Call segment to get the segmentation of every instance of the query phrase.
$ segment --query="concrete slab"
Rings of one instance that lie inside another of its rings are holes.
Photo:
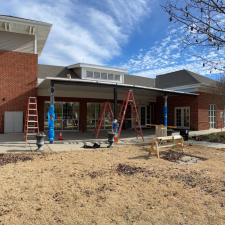
[[[189,144],[202,146],[207,147],[215,148],[220,149],[225,149],[225,144],[217,143],[202,141],[189,140],[187,143]]]
[[[212,133],[225,132],[225,128],[220,128],[218,129],[211,129],[207,130],[195,131],[190,131],[189,134],[190,137],[198,136],[203,135],[211,134]]]
[[[92,142],[103,142],[107,143],[107,137],[98,139],[94,138],[93,132],[82,133],[70,132],[64,132],[62,141],[56,140],[53,144],[49,144],[47,140],[44,147],[44,151],[51,151],[58,152],[63,151],[86,150],[83,148],[84,142]],[[35,151],[37,148],[36,144],[36,140],[28,141],[30,142],[26,145],[24,141],[24,137],[23,133],[18,133],[14,134],[0,134],[0,153],[15,152],[16,153],[22,152]],[[143,143],[142,139],[140,137],[137,139],[134,131],[129,131],[127,132],[123,132],[123,138],[121,138],[119,144],[115,145],[120,146],[127,144],[134,144]],[[144,142],[148,143],[154,136],[152,131],[146,130],[148,131],[144,131]]]

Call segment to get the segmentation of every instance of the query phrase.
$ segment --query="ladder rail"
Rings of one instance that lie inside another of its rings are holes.
[[[102,107],[101,108],[101,112],[100,112],[98,120],[96,130],[95,128],[96,138],[100,137],[99,136],[100,130],[103,124],[104,118],[105,118],[107,113],[111,114],[110,115],[111,123],[113,119],[113,113],[112,109],[111,104],[110,102],[104,102]]]
[[[28,136],[33,136],[39,133],[39,125],[38,116],[37,101],[37,97],[28,97],[28,100],[26,113],[24,127],[24,132],[25,140],[26,144],[28,140]]]
[[[131,120],[133,124],[135,132],[136,132],[137,136],[141,136],[143,141],[144,141],[144,138],[142,130],[139,116],[136,103],[135,101],[134,94],[132,90],[129,90],[127,94],[124,99],[121,110],[120,109],[119,120],[120,123],[118,133],[118,137],[119,139],[122,131],[123,124],[125,119],[125,117],[127,110],[128,105],[132,106],[131,107]],[[138,126],[138,130],[137,128]]]

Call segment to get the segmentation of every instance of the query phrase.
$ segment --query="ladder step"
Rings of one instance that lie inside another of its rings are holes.
[[[37,98],[35,97],[29,97],[28,100],[27,108],[26,121],[24,126],[25,138],[26,143],[27,141],[27,137],[30,136],[35,136],[39,132],[38,115],[37,102]]]
[[[36,136],[38,134],[36,133],[28,133],[25,135],[30,136]]]

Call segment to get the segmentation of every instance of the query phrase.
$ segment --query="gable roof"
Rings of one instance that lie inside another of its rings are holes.
[[[124,77],[124,83],[127,84],[137,85],[151,87],[155,87],[155,79],[150,78],[141,76],[133,75],[129,75],[125,74]]]
[[[216,83],[216,81],[207,77],[203,76],[198,74],[184,69],[185,70],[181,70],[165,74],[156,76],[155,84],[157,88],[169,88],[183,86],[188,85],[199,84],[208,86],[215,85]]]

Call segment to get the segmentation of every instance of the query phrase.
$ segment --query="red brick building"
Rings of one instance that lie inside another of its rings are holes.
[[[115,108],[119,108],[123,98],[130,88],[134,91],[135,96],[138,107],[142,127],[147,127],[147,124],[163,124],[164,117],[163,110],[163,106],[165,103],[165,96],[168,96],[168,125],[175,126],[179,128],[188,128],[192,130],[198,130],[224,127],[224,123],[220,113],[224,111],[224,105],[221,97],[209,92],[209,87],[215,86],[216,82],[203,76],[184,70],[158,76],[154,79],[132,75],[129,75],[127,69],[114,68],[96,65],[80,63],[64,67],[58,66],[42,65],[38,65],[38,57],[41,53],[46,41],[51,28],[50,24],[26,19],[7,16],[0,16],[0,132],[22,132],[27,101],[28,96],[37,96],[38,100],[39,120],[40,130],[47,130],[47,113],[50,97],[50,87],[54,82],[55,110],[56,115],[55,126],[55,130],[61,130],[84,131],[95,128],[98,120],[100,109],[100,104],[106,101],[110,101]],[[126,116],[125,125],[126,130],[133,127],[132,123],[131,114],[128,109]],[[108,129],[111,125],[107,119],[104,122],[104,128]],[[115,104],[115,95],[116,99],[117,104]]]

